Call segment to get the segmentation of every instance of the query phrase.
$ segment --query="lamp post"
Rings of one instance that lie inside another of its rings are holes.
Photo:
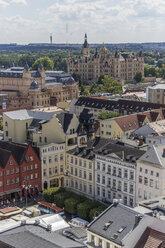
[[[31,188],[31,186],[29,180],[24,180],[23,183],[22,187],[26,190],[25,194],[25,198],[26,206],[27,208],[27,190]]]

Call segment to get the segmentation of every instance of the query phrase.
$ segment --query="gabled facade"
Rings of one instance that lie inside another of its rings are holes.
[[[25,190],[25,186],[29,186],[28,193],[34,194],[41,190],[41,163],[39,158],[34,148],[30,145],[24,145],[8,142],[0,141],[0,154],[1,152],[0,161],[0,195],[1,199],[19,198],[26,194]]]
[[[136,173],[136,202],[140,202],[139,201],[151,199],[156,197],[165,195],[165,179],[164,181],[165,175],[165,152],[164,145],[153,145],[146,153],[139,158],[137,162]]]
[[[32,142],[36,146],[41,146],[53,143],[61,144],[62,143],[66,143],[66,150],[73,148],[77,145],[78,139],[79,121],[77,117],[73,114],[63,113],[58,114],[42,112],[38,111],[22,110],[17,111],[7,112],[3,114],[4,132],[4,140],[8,141],[8,140],[12,139],[12,141],[21,143]]]
[[[140,133],[140,130],[146,129],[145,127],[155,126],[154,125],[156,122],[155,127],[160,121],[160,126],[164,121],[164,115],[161,115],[159,108],[158,110],[155,110],[138,113],[108,119],[104,120],[99,120],[100,124],[100,136],[103,138],[122,138],[123,136],[128,137],[133,133],[133,135],[136,135],[136,133]]]

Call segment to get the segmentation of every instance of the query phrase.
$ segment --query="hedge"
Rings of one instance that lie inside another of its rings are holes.
[[[74,198],[68,198],[70,199],[66,199],[64,203],[65,203],[65,211],[66,211],[71,214],[77,214],[77,204],[79,203],[78,200],[77,200]]]
[[[54,187],[52,188],[48,188],[50,189],[44,190],[44,193],[43,191],[42,195],[45,201],[47,201],[53,203],[54,201],[54,195],[61,192],[65,192],[65,189],[64,188]]]
[[[46,190],[43,192],[43,196],[44,200],[52,203],[56,203],[56,205],[62,208],[64,207],[66,212],[77,215],[81,218],[91,221],[93,220],[95,216],[99,215],[100,213],[106,209],[106,206],[95,200],[91,200],[84,196],[76,194],[76,193],[69,191],[67,191],[63,188],[54,187]]]

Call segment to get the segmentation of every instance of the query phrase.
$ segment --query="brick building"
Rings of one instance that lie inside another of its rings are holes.
[[[26,191],[25,186],[27,186],[27,193],[34,194],[41,190],[41,163],[39,157],[37,153],[31,145],[21,144],[9,142],[0,141],[0,199],[2,200],[9,199],[18,198],[25,195]]]

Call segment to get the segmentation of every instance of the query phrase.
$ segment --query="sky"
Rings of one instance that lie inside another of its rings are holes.
[[[0,43],[16,43],[20,44],[37,43],[49,42],[50,33],[52,33],[53,39],[53,43],[83,43],[85,31],[88,34],[88,43],[114,43],[137,42],[165,42],[165,0],[0,0]]]

